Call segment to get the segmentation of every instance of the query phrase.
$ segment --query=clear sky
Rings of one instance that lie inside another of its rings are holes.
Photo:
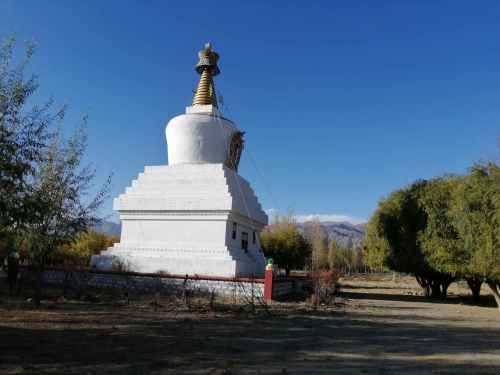
[[[344,215],[359,220],[368,218],[382,196],[418,178],[428,178],[448,172],[463,173],[472,162],[495,156],[500,128],[500,2],[496,1],[257,1],[142,1],[0,0],[0,37],[15,33],[19,41],[34,40],[39,46],[30,69],[40,76],[40,97],[54,96],[56,102],[70,105],[69,127],[83,114],[89,114],[89,161],[96,163],[101,181],[110,173],[114,173],[111,196],[119,195],[146,165],[166,164],[167,156],[164,129],[166,122],[190,104],[198,76],[194,71],[198,51],[205,41],[211,41],[220,55],[221,74],[215,82],[225,99],[224,113],[246,132],[246,144],[240,171],[251,183],[265,208],[283,210],[291,208],[298,214]],[[112,212],[111,199],[103,211]]]

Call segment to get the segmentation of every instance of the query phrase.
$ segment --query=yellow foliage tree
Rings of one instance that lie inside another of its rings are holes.
[[[76,268],[87,267],[89,264],[91,256],[97,254],[101,251],[111,246],[120,240],[115,236],[109,236],[104,233],[93,231],[88,231],[78,234],[73,242],[67,245],[62,246],[54,253],[53,262],[55,265],[62,266],[66,268]]]
[[[277,216],[274,223],[265,228],[261,235],[261,243],[265,256],[273,259],[274,263],[285,270],[289,276],[291,269],[300,269],[304,267],[307,259],[311,253],[310,245],[298,229],[294,217],[290,214],[282,217]]]

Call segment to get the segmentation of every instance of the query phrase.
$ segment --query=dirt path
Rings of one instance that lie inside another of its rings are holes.
[[[130,307],[122,303],[94,304],[73,302],[47,303],[45,310],[37,311],[28,308],[29,304],[10,301],[1,295],[0,314],[0,373],[111,374],[344,374],[500,374],[500,314],[495,308],[464,305],[456,295],[445,303],[430,303],[418,295],[418,288],[407,278],[396,283],[386,280],[353,279],[343,280],[343,293],[335,307],[323,307],[315,313],[301,303],[273,303],[271,317],[262,312],[252,315],[238,308],[228,312],[223,306],[214,312],[200,306],[194,312],[164,304],[156,313],[148,304],[136,302]],[[455,294],[465,292],[457,288]]]

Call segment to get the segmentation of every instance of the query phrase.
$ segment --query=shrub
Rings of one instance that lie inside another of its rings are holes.
[[[327,269],[325,268],[315,271],[311,272],[311,277],[313,284],[314,289],[312,299],[314,305],[317,305],[319,303],[326,303],[328,304],[332,302],[336,294],[337,288],[338,286],[339,274],[337,270],[332,268]]]

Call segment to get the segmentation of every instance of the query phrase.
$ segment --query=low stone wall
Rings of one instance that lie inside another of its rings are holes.
[[[84,286],[89,287],[122,289],[131,292],[156,293],[157,292],[174,292],[186,289],[203,293],[214,293],[218,295],[229,296],[249,297],[253,295],[254,297],[262,298],[264,294],[264,283],[263,279],[253,279],[240,278],[232,279],[226,278],[171,275],[151,274],[125,273],[94,271],[90,270],[86,271],[74,271],[68,272],[58,269],[51,269],[44,272],[43,279],[44,283],[54,285],[66,285],[70,287],[80,287]]]
[[[67,271],[55,268],[44,271],[43,282],[50,285],[59,285],[71,288],[83,288],[88,287],[121,289],[130,293],[148,293],[167,292],[174,293],[181,292],[185,289],[197,292],[232,297],[250,297],[263,298],[268,301],[285,298],[291,295],[298,294],[311,287],[311,280],[307,278],[289,277],[275,277],[271,271],[266,271],[266,279],[231,278],[204,276],[190,276],[140,273],[90,270]]]

